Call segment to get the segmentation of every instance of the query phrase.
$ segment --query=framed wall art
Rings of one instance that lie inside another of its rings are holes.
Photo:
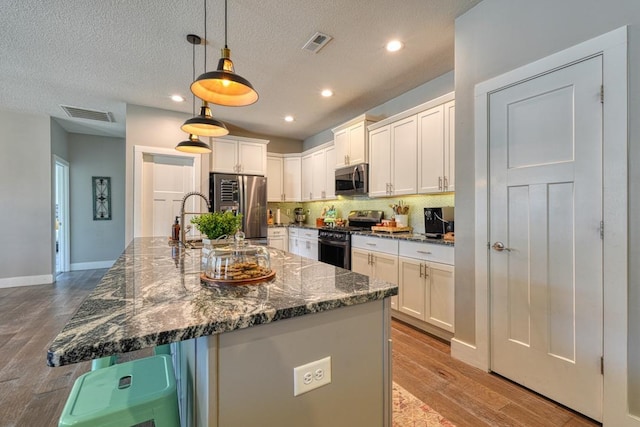
[[[111,190],[110,177],[92,177],[93,201],[93,220],[112,220],[111,197]]]

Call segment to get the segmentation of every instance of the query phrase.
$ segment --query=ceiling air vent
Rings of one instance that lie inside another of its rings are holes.
[[[66,112],[69,117],[76,118],[99,121],[111,123],[115,121],[113,113],[82,108],[69,106],[61,105],[61,108]]]
[[[311,38],[310,40],[306,42],[302,49],[307,50],[314,53],[318,53],[328,42],[332,40],[333,37],[327,34],[316,32]]]

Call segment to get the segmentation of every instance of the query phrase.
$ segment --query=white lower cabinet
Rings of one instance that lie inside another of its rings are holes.
[[[398,284],[398,242],[394,240],[354,235],[352,239],[351,266],[352,271],[395,284]],[[398,296],[391,297],[391,308],[398,310]]]
[[[400,242],[399,253],[399,303],[398,310],[403,313],[452,333],[454,332],[454,280],[453,247],[432,244],[411,242]]]
[[[268,228],[268,245],[275,248],[285,251],[288,251],[288,237],[287,228],[283,227],[279,227],[275,228]]]
[[[289,233],[289,243],[288,248],[289,252],[308,258],[316,260],[318,259],[318,231],[313,229],[309,229],[293,227],[290,227],[288,231]]]

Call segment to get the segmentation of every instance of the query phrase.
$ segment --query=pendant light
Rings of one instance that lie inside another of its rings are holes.
[[[183,152],[201,154],[209,153],[212,151],[208,144],[204,143],[199,139],[197,134],[190,132],[188,139],[179,143],[175,148],[177,150]],[[189,34],[186,39],[193,45],[193,61],[192,59],[193,67],[193,74],[195,77],[195,45],[200,44],[201,40],[200,36]],[[195,97],[192,95],[192,114],[195,114]],[[181,128],[184,130],[184,124]]]
[[[225,0],[225,46],[222,50],[222,54],[216,71],[206,72],[200,76],[191,84],[191,90],[193,94],[202,99],[219,105],[230,106],[245,106],[255,103],[258,99],[258,95],[249,81],[235,73],[233,63],[230,58],[230,50],[227,44],[227,0]]]
[[[189,134],[188,139],[179,143],[175,148],[177,150],[183,152],[199,154],[204,154],[211,153],[212,151],[209,145],[200,140],[198,136],[194,134]]]
[[[193,117],[184,122],[181,128],[184,132],[201,136],[209,136],[211,137],[227,135],[229,132],[224,123],[213,118],[210,108],[207,101],[203,101],[200,112],[200,115]],[[192,79],[195,78],[195,46],[201,44],[201,39],[198,35],[189,34],[186,39],[192,44],[193,52],[193,75]],[[205,41],[206,39],[206,29],[205,31]],[[205,16],[206,14],[206,6],[205,8]]]

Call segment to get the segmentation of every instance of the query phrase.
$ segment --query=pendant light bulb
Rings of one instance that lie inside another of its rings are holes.
[[[204,154],[211,153],[212,151],[209,145],[201,141],[197,135],[190,134],[187,140],[181,142],[177,145],[175,149],[182,152],[198,154]]]

